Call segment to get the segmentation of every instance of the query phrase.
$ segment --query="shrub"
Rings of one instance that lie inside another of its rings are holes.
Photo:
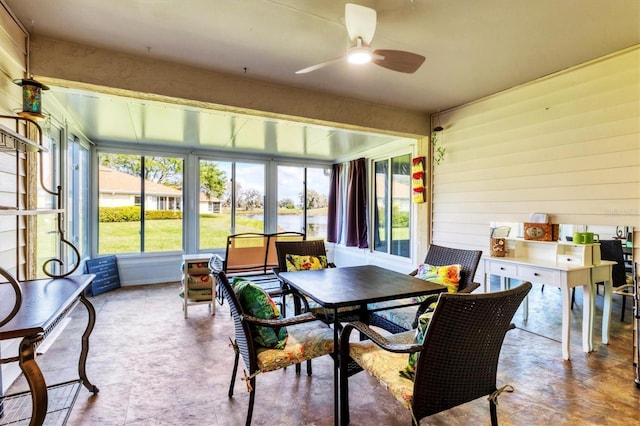
[[[122,207],[100,207],[99,212],[99,222],[136,222],[141,220],[141,210],[139,206],[124,206]],[[145,218],[147,220],[176,219],[182,219],[182,212],[170,210],[147,210]]]

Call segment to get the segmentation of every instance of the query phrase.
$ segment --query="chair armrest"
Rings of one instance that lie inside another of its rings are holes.
[[[225,270],[225,260],[218,254],[213,254],[213,255],[210,260],[209,265],[211,269],[217,272],[221,272]]]
[[[463,289],[458,292],[460,293],[471,293],[481,286],[479,285],[481,284],[474,282],[473,282]]]
[[[349,336],[352,330],[355,329],[373,341],[379,347],[387,351],[397,353],[412,353],[420,351],[423,349],[423,345],[414,343],[408,344],[403,344],[395,342],[385,337],[378,333],[363,322],[350,322],[344,326],[341,337],[341,347],[346,346],[348,351]]]
[[[276,328],[304,323],[318,320],[312,313],[302,313],[304,314],[297,315],[293,317],[289,317],[278,319],[261,319],[253,316],[247,315],[242,315],[242,320],[254,325],[265,326],[265,327]]]

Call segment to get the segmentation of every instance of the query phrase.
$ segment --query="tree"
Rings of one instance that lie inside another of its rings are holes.
[[[237,205],[245,210],[249,210],[261,208],[263,207],[263,197],[261,193],[255,189],[251,188],[249,189],[241,191],[237,201]]]
[[[144,179],[153,182],[181,188],[182,184],[183,161],[181,158],[169,157],[145,157]],[[119,154],[100,154],[100,164],[115,170],[135,176],[140,176],[142,167],[142,157],[137,155]]]
[[[294,209],[295,207],[294,201],[290,198],[287,198],[279,200],[278,205],[279,208]]]
[[[145,156],[145,180],[174,187],[180,189],[183,187],[183,171],[184,163],[181,158],[169,157],[157,157]],[[201,185],[200,189],[202,193],[206,194],[209,199],[213,197],[220,198],[224,193],[227,187],[227,177],[225,172],[219,169],[216,163],[208,161],[202,161],[200,167],[200,181]],[[137,155],[121,154],[100,154],[99,159],[100,164],[106,167],[125,173],[136,176],[140,176],[142,167],[141,156]]]
[[[218,168],[214,162],[204,161],[200,163],[200,184],[201,186],[200,191],[205,194],[209,200],[213,197],[220,199],[225,192],[227,185],[227,180],[226,173]]]
[[[307,208],[312,209],[324,207],[328,206],[328,198],[326,195],[318,193],[318,192],[312,189],[308,188],[307,191]],[[300,205],[303,205],[304,201],[304,194],[300,192],[299,197],[300,201]]]

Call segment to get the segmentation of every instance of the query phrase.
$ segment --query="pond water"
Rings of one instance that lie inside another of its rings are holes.
[[[317,215],[319,216],[307,216],[307,238],[326,238],[327,234],[327,216]],[[277,215],[278,232],[287,231],[292,231],[299,232],[303,231],[303,215]],[[261,220],[264,218],[260,215],[249,216],[249,218]]]

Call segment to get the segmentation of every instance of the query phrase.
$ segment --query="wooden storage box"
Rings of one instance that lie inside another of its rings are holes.
[[[532,223],[524,222],[524,234],[523,236],[525,240],[546,241],[557,241],[559,236],[559,224],[539,223]]]

